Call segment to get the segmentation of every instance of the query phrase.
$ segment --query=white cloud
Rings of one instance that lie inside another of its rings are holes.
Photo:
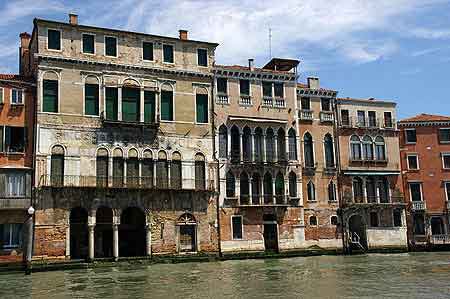
[[[413,29],[411,33],[415,36],[420,38],[427,39],[446,39],[450,38],[450,29],[439,29],[419,28],[415,28],[417,29]]]
[[[22,0],[18,1],[5,1],[6,4],[0,8],[0,26],[8,25],[15,22],[19,19],[30,15],[34,17],[38,14],[43,13],[48,13],[54,11],[62,11],[66,8],[60,2],[52,0]]]

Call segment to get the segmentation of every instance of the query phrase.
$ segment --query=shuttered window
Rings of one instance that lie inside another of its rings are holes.
[[[144,120],[146,123],[150,123],[155,122],[155,92],[151,91],[145,91],[144,94]]]
[[[84,34],[82,35],[83,47],[83,53],[88,54],[94,54],[95,52],[95,36],[91,34]]]
[[[150,158],[144,158],[142,164],[142,177],[143,185],[148,188],[154,187],[153,186],[153,160]]]
[[[61,32],[57,30],[48,29],[48,37],[47,35],[48,41],[48,49],[53,50],[61,50]]]
[[[105,55],[108,56],[116,57],[117,55],[117,39],[114,37],[105,37]]]
[[[182,185],[182,165],[180,160],[173,160],[171,164],[171,170],[170,174],[171,178],[171,188],[176,189],[181,189]]]
[[[162,92],[161,90],[161,120],[173,121],[173,92],[171,91],[167,91],[163,90]]]
[[[196,118],[197,123],[208,123],[208,95],[204,94],[197,94],[196,97]]]
[[[165,160],[159,160],[157,161],[156,170],[156,180],[157,188],[161,188],[165,189],[168,188],[168,168],[167,161]]]
[[[54,80],[43,80],[43,112],[52,112],[57,113],[58,111],[58,81]]]
[[[143,42],[143,60],[152,61],[153,61],[153,43],[149,42]]]
[[[108,156],[97,156],[96,163],[97,187],[105,187],[107,186],[108,178],[108,165],[109,161]]]
[[[106,119],[111,120],[118,120],[118,88],[106,87]]]
[[[163,61],[166,63],[172,63],[174,62],[173,47],[172,45],[163,45]]]
[[[205,49],[198,49],[197,51],[198,61],[198,65],[201,66],[207,66],[207,50]]]
[[[120,187],[124,184],[123,183],[124,165],[122,157],[114,157],[113,160],[113,185],[116,187]]]
[[[139,181],[139,162],[138,158],[134,157],[132,158],[128,158],[127,163],[127,177],[126,182],[127,180],[127,186],[132,187],[134,187],[138,185]]]
[[[122,88],[122,120],[134,122],[139,121],[140,117],[140,90],[136,88]]]
[[[52,154],[51,157],[51,185],[54,186],[58,187],[59,186],[63,186],[64,176],[64,155],[58,154]]]
[[[205,162],[203,161],[195,161],[195,189],[198,190],[204,190],[205,188]]]
[[[98,115],[99,113],[99,85],[97,84],[85,84],[85,114],[88,115]]]

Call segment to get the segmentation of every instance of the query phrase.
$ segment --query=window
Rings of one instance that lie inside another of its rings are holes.
[[[407,165],[409,170],[415,170],[419,169],[418,156],[415,154],[408,154],[407,157]]]
[[[47,39],[48,37],[47,44],[47,48],[50,50],[61,50],[61,32],[58,30],[48,29],[48,34]]]
[[[5,150],[4,145],[5,147],[4,142],[4,133],[5,127],[1,126],[0,127],[0,152],[4,152]]]
[[[331,111],[330,99],[326,98],[321,98],[321,110],[324,111]]]
[[[50,112],[57,113],[58,111],[58,81],[54,80],[43,80],[43,112]]]
[[[263,185],[264,199],[264,203],[267,204],[272,204],[273,202],[273,186],[272,175],[268,172],[265,173],[263,180]]]
[[[402,211],[398,209],[395,209],[393,212],[393,219],[394,227],[401,227],[402,225]]]
[[[332,215],[334,216],[331,216],[330,221],[331,225],[335,225],[334,226],[338,225],[338,217],[336,215]]]
[[[443,169],[450,169],[450,153],[443,153],[442,155]]]
[[[304,151],[305,167],[310,168],[314,168],[315,166],[314,158],[313,145],[313,141],[312,136],[308,133],[306,133],[304,137]]]
[[[364,160],[368,161],[373,160],[374,156],[373,149],[373,142],[371,137],[366,135],[366,136],[363,137],[363,150]]]
[[[292,128],[290,128],[288,134],[288,140],[289,156],[289,160],[297,160],[297,149],[296,134],[295,130]]]
[[[357,203],[361,203],[364,201],[364,197],[363,182],[361,178],[357,177],[353,179],[352,188],[353,186],[353,192],[354,202]]]
[[[260,204],[261,193],[261,189],[260,178],[259,174],[255,172],[252,177],[252,182],[251,180],[252,188],[252,203],[253,205],[257,205]]]
[[[335,166],[333,139],[331,135],[330,134],[326,134],[324,138],[325,159],[325,164],[326,168],[334,168]]]
[[[422,196],[421,183],[409,183],[411,197],[411,201],[422,201]]]
[[[116,187],[121,187],[123,186],[124,178],[124,163],[123,154],[121,150],[119,149],[115,149],[113,155],[113,186]]]
[[[205,166],[205,158],[203,154],[198,153],[195,157],[195,189],[198,190],[205,190],[206,175]]]
[[[376,114],[376,112],[374,111],[368,111],[368,117],[369,123],[369,127],[377,127]]]
[[[405,135],[406,143],[415,143],[417,142],[416,131],[415,129],[406,129],[405,131]]]
[[[134,149],[130,149],[128,153],[128,157],[126,160],[126,179],[127,187],[134,187],[138,186],[139,180],[139,165],[138,154],[136,150]]]
[[[444,224],[441,217],[431,217],[430,222],[431,230],[431,234],[434,235],[440,235],[444,234],[445,231]]]
[[[378,213],[376,212],[370,212],[370,226],[373,227],[378,227],[379,225]]]
[[[375,139],[375,159],[379,161],[385,161],[386,159],[386,154],[384,138],[380,136],[377,136]]]
[[[0,104],[3,104],[4,102],[4,88],[0,87]]]
[[[450,128],[443,128],[439,129],[439,141],[442,143],[450,143]]]
[[[283,83],[274,83],[274,91],[275,97],[279,98],[283,98],[284,96],[284,88]]]
[[[240,87],[240,96],[249,96],[250,94],[250,84],[249,80],[241,80],[239,81]]]
[[[291,171],[289,174],[289,196],[292,197],[297,197],[297,177],[295,173]]]
[[[197,49],[197,61],[199,66],[204,66],[205,68],[208,64],[207,51],[206,49]]]
[[[9,197],[25,197],[25,189],[26,185],[25,178],[25,173],[7,173],[6,176],[6,196]]]
[[[350,125],[350,121],[349,112],[348,110],[341,110],[341,125],[344,126],[348,126]]]
[[[357,122],[358,120],[357,126],[360,127],[365,127],[366,125],[365,115],[365,111],[357,111]]]
[[[307,200],[312,202],[316,201],[315,196],[315,188],[314,183],[310,181],[307,185]]]
[[[376,203],[377,201],[376,185],[375,181],[373,177],[367,177],[366,180],[366,189],[367,201],[370,203]]]
[[[228,88],[227,87],[227,79],[225,78],[217,78],[217,90],[218,94],[223,95],[227,95]]]
[[[96,169],[97,187],[106,187],[108,186],[109,166],[109,162],[108,151],[105,149],[100,149],[97,151],[96,164]]]
[[[245,171],[240,174],[240,200],[241,204],[248,204],[249,202],[250,197],[248,196],[250,195],[249,190],[250,190],[249,185],[249,179],[248,175]]]
[[[6,126],[4,130],[5,130],[5,142],[4,140],[5,147],[5,151],[8,152],[21,153],[25,151],[25,128],[21,127],[10,127]]]
[[[336,189],[335,185],[333,181],[331,181],[328,186],[328,201],[331,202],[335,202],[336,200]]]
[[[118,120],[118,89],[116,88],[111,87],[107,87],[105,88],[106,106],[106,119],[109,120]]]
[[[85,115],[99,115],[99,85],[97,84],[85,84]]]
[[[95,35],[91,34],[82,34],[82,50],[84,54],[95,54]]]
[[[446,200],[450,202],[450,182],[446,182],[444,183],[445,185],[445,196]]]
[[[231,162],[233,163],[240,162],[240,153],[241,155],[240,144],[241,141],[239,129],[235,126],[234,125],[231,129]]]
[[[355,135],[353,135],[350,139],[351,155],[351,159],[357,161],[362,159],[361,150],[361,143],[359,137]]]
[[[140,90],[137,88],[122,88],[122,121],[139,122],[140,120]]]
[[[113,37],[106,36],[105,39],[105,56],[116,57],[117,57],[117,38]]]
[[[393,126],[392,113],[390,112],[384,112],[384,124],[385,128],[393,128]]]
[[[235,178],[232,172],[230,171],[228,171],[226,175],[226,196],[229,197],[235,197]]]
[[[315,216],[310,216],[309,221],[309,225],[312,226],[317,226],[318,224],[317,217]]]
[[[143,50],[143,60],[149,61],[153,61],[154,60],[153,53],[153,43],[151,42],[143,42],[143,46],[142,44]]]
[[[242,140],[243,146],[242,144],[243,150],[243,160],[246,162],[251,162],[252,158],[252,135],[251,130],[250,128],[246,126],[243,130]]]
[[[274,162],[275,156],[275,138],[273,130],[270,128],[269,127],[266,131],[266,162]]]
[[[425,226],[424,215],[422,214],[414,214],[413,217],[413,233],[416,235],[425,235]]]
[[[278,172],[278,173],[275,180],[275,187],[276,203],[279,204],[283,204],[284,202],[285,192],[284,177],[282,173],[280,172]]]
[[[11,104],[14,105],[20,105],[24,104],[23,94],[23,90],[19,89],[12,89],[11,92]]]
[[[141,175],[142,183],[147,187],[153,187],[154,169],[153,156],[151,151],[149,150],[145,150],[147,151],[144,151],[142,163],[141,168]]]
[[[309,110],[311,109],[310,104],[310,98],[306,97],[302,97],[301,100],[301,109],[304,110]]]
[[[181,189],[182,185],[182,169],[181,154],[175,151],[172,155],[172,159],[170,167],[170,187],[174,189]]]
[[[263,97],[272,97],[272,83],[270,82],[262,82],[263,93]]]
[[[199,123],[208,123],[208,95],[206,94],[196,94],[196,122]]]
[[[59,187],[63,186],[64,182],[64,148],[61,146],[57,145],[52,148],[51,158],[50,173],[51,177],[50,178],[52,187],[53,186]]]
[[[160,151],[158,155],[158,160],[156,163],[156,186],[159,188],[167,189],[168,187],[168,169],[167,156],[164,152]]]
[[[8,223],[4,224],[0,224],[0,247],[3,248],[16,248],[21,246],[22,242],[22,226],[24,225],[17,223]]]
[[[254,143],[255,151],[254,156],[255,154],[254,158],[256,162],[263,162],[264,155],[263,138],[263,132],[261,128],[257,127],[255,130]]]
[[[171,91],[162,90],[161,93],[161,120],[172,121],[173,121],[173,92]]]
[[[225,125],[221,125],[219,129],[219,158],[227,158],[228,152],[228,137],[227,128]]]
[[[144,122],[147,123],[151,123],[155,122],[155,104],[156,106],[155,99],[155,92],[146,90],[144,92]]]
[[[277,157],[278,161],[286,161],[286,143],[285,132],[282,128],[279,128],[278,132],[277,130]]]
[[[242,239],[243,235],[243,227],[242,216],[238,216],[234,215],[230,218],[232,218],[232,232],[233,238],[234,240],[238,240]]]
[[[174,58],[173,47],[174,46],[165,44],[164,46],[163,44],[163,62],[168,63],[174,63]]]

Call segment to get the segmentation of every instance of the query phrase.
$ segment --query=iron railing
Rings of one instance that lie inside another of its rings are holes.
[[[364,120],[352,117],[348,116],[350,117],[341,118],[339,124],[340,127],[355,128],[362,128],[385,129],[395,129],[395,120],[393,119],[388,119],[370,118],[366,117]]]
[[[0,209],[26,209],[30,207],[30,203],[31,197],[0,197]]]

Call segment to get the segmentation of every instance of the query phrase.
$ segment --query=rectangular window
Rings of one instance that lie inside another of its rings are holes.
[[[270,82],[262,82],[263,93],[263,97],[272,97],[272,83]]]
[[[152,61],[154,60],[153,53],[153,43],[151,42],[143,42],[143,60]]]
[[[107,87],[105,88],[106,106],[106,119],[109,120],[118,120],[118,89],[113,87]]]
[[[235,240],[239,240],[243,238],[242,220],[242,216],[232,216],[232,231],[233,239]]]
[[[48,45],[47,43],[47,48],[51,50],[61,50],[61,32],[58,30],[48,29],[48,34],[47,39]]]
[[[376,112],[374,111],[368,111],[368,117],[369,123],[369,127],[377,127],[376,114]]]
[[[5,127],[5,142],[6,152],[23,153],[25,149],[25,128],[21,127],[7,127],[9,126]]]
[[[442,154],[443,168],[446,169],[450,169],[450,153],[444,153]]]
[[[5,248],[16,248],[21,246],[22,242],[22,224],[18,223],[7,223],[5,224],[0,224],[0,247]]]
[[[0,87],[0,104],[4,103],[4,89]]]
[[[199,123],[208,123],[208,95],[206,94],[197,94],[196,97],[196,122]]]
[[[415,129],[406,129],[405,132],[405,138],[407,143],[415,143],[417,142],[416,131]]]
[[[173,46],[171,45],[165,45],[167,44],[163,45],[163,61],[166,63],[174,63],[174,55]]]
[[[6,175],[6,196],[9,197],[25,197],[25,174],[23,173],[9,173],[7,174]]]
[[[122,157],[114,157],[113,160],[113,186],[118,187],[122,186],[123,185],[124,167],[124,161]]]
[[[105,39],[105,56],[116,57],[117,57],[117,38],[113,37],[106,36]]]
[[[284,88],[283,83],[274,83],[274,91],[275,97],[280,98],[284,98]]]
[[[324,111],[331,111],[330,99],[326,98],[322,98],[321,101],[321,110]]]
[[[439,131],[439,142],[444,143],[450,143],[450,128],[440,128]]]
[[[23,91],[20,89],[12,89],[11,92],[11,104],[14,105],[20,105],[24,104],[23,99]]]
[[[392,116],[391,112],[384,112],[384,124],[385,128],[393,128],[393,123]]]
[[[249,80],[241,80],[239,81],[240,87],[240,95],[243,96],[249,96],[250,94],[250,84]]]
[[[58,81],[54,80],[43,80],[43,112],[50,112],[57,113],[58,111]]]
[[[226,95],[227,93],[227,79],[225,78],[217,78],[217,90],[218,94]]]
[[[167,91],[163,90],[162,92],[161,90],[161,120],[172,121],[173,121],[173,92],[171,91]]]
[[[144,122],[148,123],[152,123],[155,122],[155,92],[153,91],[144,91]]]
[[[347,110],[341,110],[341,124],[344,126],[349,126],[350,124],[349,111]]]
[[[0,152],[4,152],[5,148],[4,147],[4,128],[6,127],[0,126]]]
[[[365,127],[366,125],[365,115],[365,111],[357,111],[358,128],[359,127]]]
[[[197,53],[198,63],[199,66],[203,66],[206,67],[208,62],[207,61],[207,50],[205,49],[197,49]]]
[[[409,183],[410,190],[411,194],[411,201],[422,201],[421,184],[422,183]]]
[[[310,98],[306,97],[302,97],[301,100],[301,109],[304,110],[309,110],[311,109],[310,104]]]
[[[401,227],[402,225],[402,211],[397,209],[396,208],[393,212],[393,219],[394,227]]]
[[[418,156],[416,155],[407,155],[407,159],[408,169],[411,170],[415,170],[419,169],[418,158]]]
[[[96,116],[99,115],[99,85],[97,84],[85,84],[85,115],[92,115]]]
[[[95,35],[91,34],[82,34],[82,38],[83,52],[85,54],[95,54]]]
[[[446,198],[447,201],[450,201],[450,182],[445,182],[445,186]]]
[[[139,122],[140,120],[140,90],[136,88],[122,88],[122,121]]]

